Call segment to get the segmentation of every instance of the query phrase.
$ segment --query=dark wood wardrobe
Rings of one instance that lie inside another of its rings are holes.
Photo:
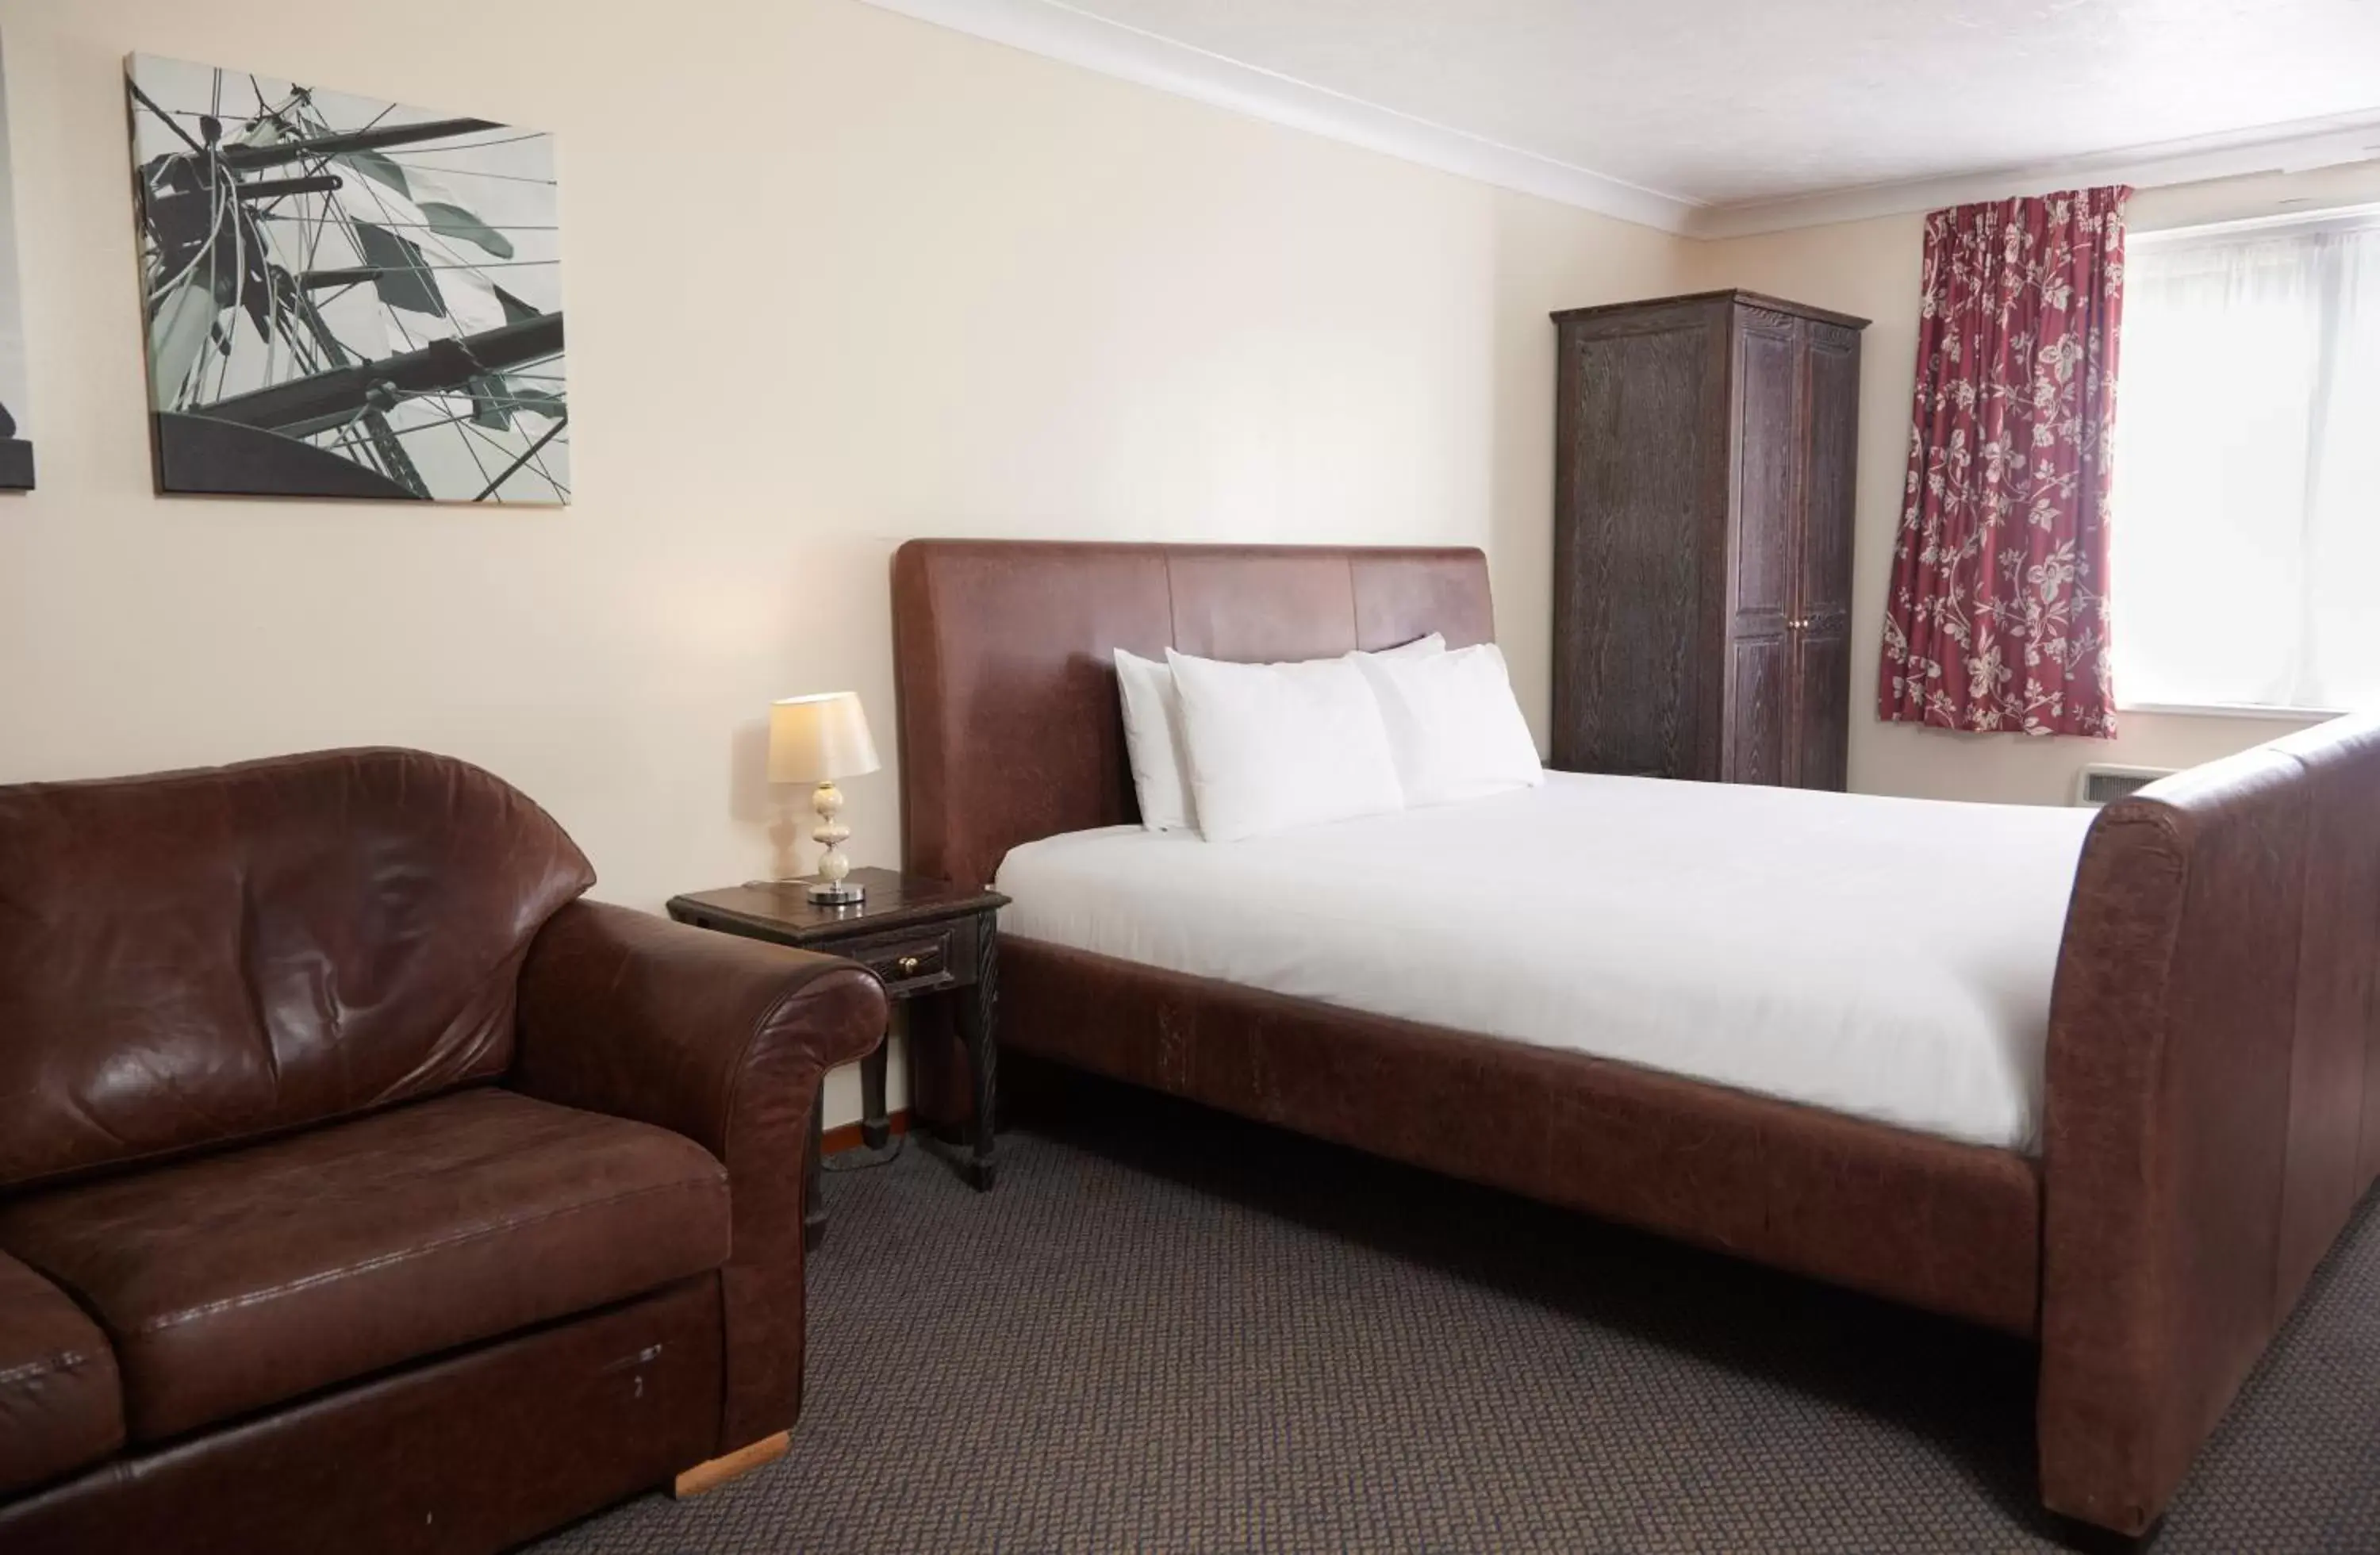
[[[1845,787],[1851,686],[1849,624],[1862,320],[1738,290],[1559,312],[1551,765],[1568,770],[1838,789]]]

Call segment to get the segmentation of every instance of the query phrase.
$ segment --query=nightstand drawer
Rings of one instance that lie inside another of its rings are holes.
[[[886,984],[888,992],[898,994],[951,986],[958,980],[952,970],[955,963],[953,929],[943,928],[868,937],[832,942],[819,948],[866,965]]]

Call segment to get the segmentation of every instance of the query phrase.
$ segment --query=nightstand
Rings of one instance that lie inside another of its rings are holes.
[[[1000,894],[880,869],[860,868],[849,879],[866,887],[866,901],[846,906],[812,904],[802,881],[760,882],[676,896],[666,905],[670,916],[682,923],[857,960],[881,978],[890,999],[908,1005],[912,1128],[923,1139],[941,1135],[956,1167],[978,1191],[990,1190],[994,1181],[993,1092],[996,1077],[997,911],[1008,900]],[[880,1044],[862,1063],[863,1142],[880,1148],[891,1137],[885,1094],[888,1044]],[[965,1072],[964,1086],[921,1087],[920,1046],[946,1043],[953,1027]],[[814,1248],[823,1235],[825,1217],[818,1188],[821,1110],[814,1099],[811,1141],[805,1172],[806,1241]]]

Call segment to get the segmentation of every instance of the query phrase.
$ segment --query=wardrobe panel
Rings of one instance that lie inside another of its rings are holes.
[[[1708,504],[1706,443],[1720,432],[1708,415],[1711,320],[1690,316],[1660,327],[1574,339],[1566,346],[1565,440],[1572,447],[1562,504],[1570,517],[1557,522],[1555,764],[1567,769],[1669,774],[1694,763],[1705,637],[1700,621],[1706,550],[1697,531]]]
[[[1791,638],[1781,632],[1773,636],[1737,638],[1732,644],[1729,698],[1730,723],[1726,759],[1720,775],[1726,782],[1777,785],[1788,782]]]
[[[1794,321],[1780,315],[1752,314],[1740,333],[1737,350],[1738,422],[1733,431],[1737,459],[1733,606],[1741,629],[1764,632],[1781,628],[1792,599],[1793,540],[1799,522],[1803,457],[1797,429],[1801,418],[1802,347]]]
[[[1848,616],[1852,572],[1860,360],[1858,334],[1847,329],[1815,323],[1808,328],[1807,371],[1808,430],[1807,514],[1803,533],[1797,608],[1802,615],[1820,619]]]
[[[1841,791],[1847,787],[1851,667],[1850,636],[1846,625],[1807,626],[1793,635],[1792,701],[1794,709],[1790,783],[1800,787]]]

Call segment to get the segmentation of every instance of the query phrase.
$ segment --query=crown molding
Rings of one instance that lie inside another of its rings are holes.
[[[2115,182],[2144,188],[2380,160],[2380,113],[2334,116],[1973,174],[1861,186],[1776,200],[1716,204],[1672,196],[1405,115],[1075,9],[1059,0],[863,0],[871,6],[1122,79],[1488,184],[1688,237],[1718,240],[1926,211],[1953,204]]]
[[[864,0],[872,6],[1090,70],[1472,179],[1673,233],[1685,233],[1700,209],[1697,203],[1644,188],[1602,175],[1389,110],[1069,7],[1053,0]]]
[[[2290,173],[2380,159],[2380,115],[2339,115],[2245,131],[2131,148],[2093,155],[1969,175],[1864,186],[1775,200],[1698,207],[1682,230],[1698,238],[1729,238],[1922,212],[1956,204],[2011,198],[2065,188],[2119,184],[2150,188],[2261,174]]]

